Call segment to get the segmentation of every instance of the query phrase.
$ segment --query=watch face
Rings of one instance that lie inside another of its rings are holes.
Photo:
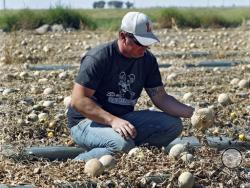
[[[222,162],[226,167],[231,168],[235,168],[239,166],[241,164],[242,160],[242,155],[240,151],[234,148],[229,148],[225,150],[222,154],[221,158]]]

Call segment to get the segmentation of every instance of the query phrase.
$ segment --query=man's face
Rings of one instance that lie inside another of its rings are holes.
[[[126,51],[129,56],[135,58],[143,57],[145,52],[149,47],[148,46],[144,46],[140,44],[132,34],[125,34],[126,40],[127,41],[126,44]]]

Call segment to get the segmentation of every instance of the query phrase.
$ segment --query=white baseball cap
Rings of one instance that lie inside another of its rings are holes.
[[[148,46],[155,43],[160,42],[158,38],[152,33],[152,23],[150,19],[144,14],[139,12],[129,12],[123,17],[121,25],[121,30],[126,31],[124,32],[132,33],[139,43],[145,46]]]

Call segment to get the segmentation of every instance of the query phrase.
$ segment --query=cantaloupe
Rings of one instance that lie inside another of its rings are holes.
[[[95,159],[91,159],[86,162],[84,170],[85,173],[93,177],[96,177],[102,174],[104,170],[104,166],[103,165],[98,159],[94,158]]]
[[[180,188],[192,188],[194,184],[194,175],[193,177],[192,173],[188,172],[184,172],[179,176],[178,180],[178,184]]]
[[[202,108],[195,111],[191,118],[191,123],[195,129],[197,129],[203,131],[207,129],[208,128],[212,127],[214,122],[214,113],[212,109],[210,108]]]
[[[99,160],[105,168],[113,168],[116,164],[116,162],[113,156],[109,155],[105,155],[103,156],[99,159]]]

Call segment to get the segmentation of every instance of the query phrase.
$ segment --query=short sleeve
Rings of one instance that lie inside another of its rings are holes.
[[[87,55],[81,59],[81,63],[79,72],[75,80],[76,82],[77,83],[85,87],[95,90],[97,89],[103,77],[105,70],[105,62],[99,60],[99,61],[95,58],[91,56]]]
[[[146,88],[152,88],[156,87],[161,86],[163,85],[161,75],[160,73],[158,64],[155,57],[152,56],[150,59],[150,66],[148,66],[147,75],[146,80],[144,86]]]

